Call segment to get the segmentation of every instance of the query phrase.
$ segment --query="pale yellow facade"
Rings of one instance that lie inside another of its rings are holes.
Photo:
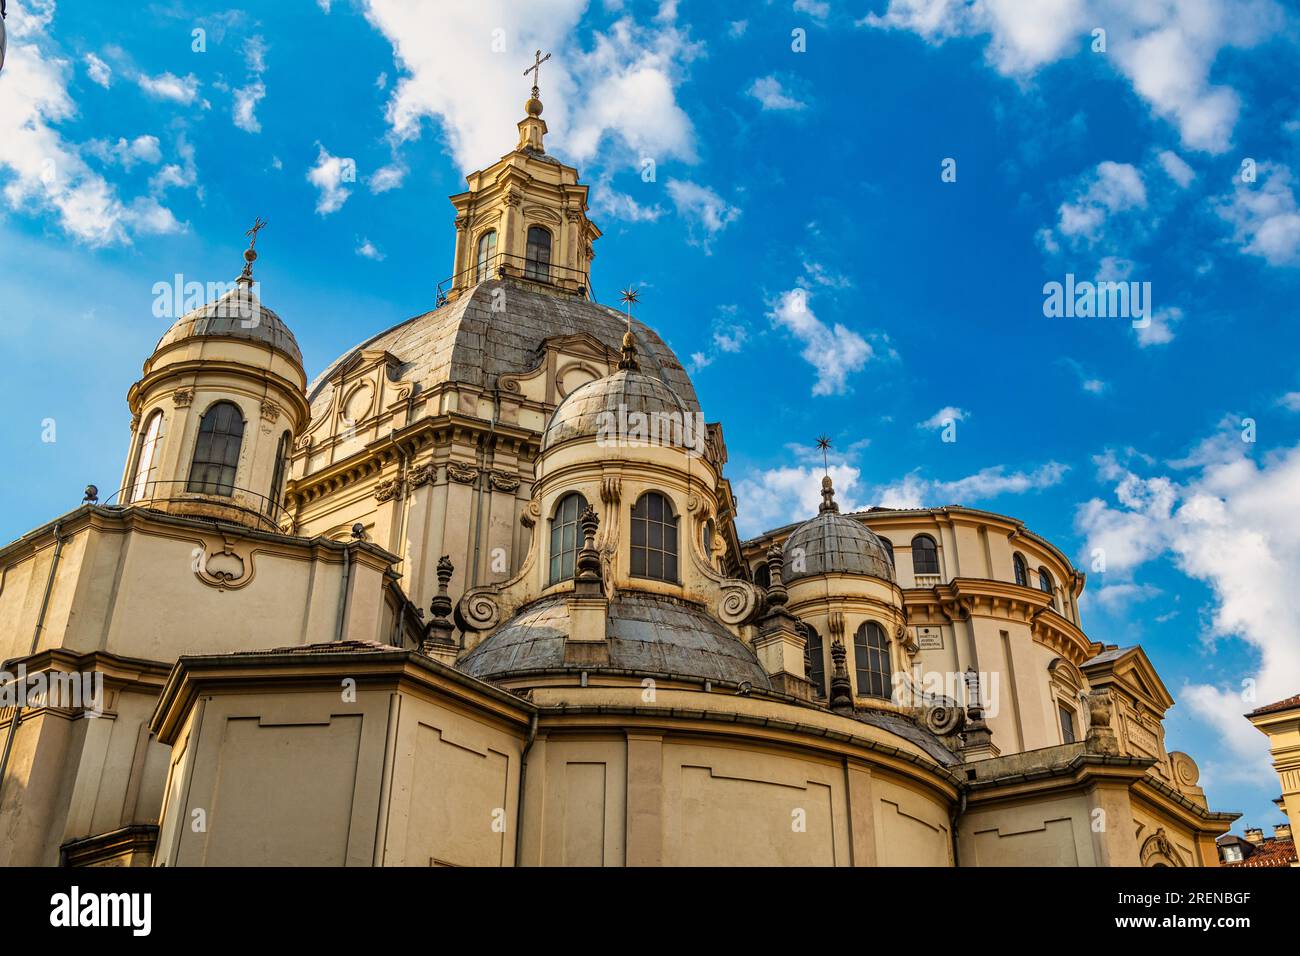
[[[1208,809],[1191,757],[1166,750],[1162,720],[1173,701],[1141,648],[1105,647],[1083,633],[1077,605],[1085,579],[1059,550],[1010,517],[959,507],[840,515],[827,480],[822,510],[806,522],[741,542],[721,425],[705,424],[686,370],[651,328],[589,299],[595,228],[577,172],[546,155],[540,101],[531,99],[516,148],[453,197],[458,241],[439,308],[369,337],[309,383],[289,327],[259,302],[233,318],[208,308],[177,319],[127,397],[133,420],[121,487],[0,549],[0,652],[7,672],[102,674],[99,707],[29,696],[0,709],[0,865],[788,866],[1217,865],[1214,842],[1235,817]],[[649,437],[628,409],[665,427]],[[236,290],[250,289],[253,251]]]

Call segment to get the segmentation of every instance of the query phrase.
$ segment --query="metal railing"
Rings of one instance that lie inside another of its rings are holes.
[[[488,279],[519,278],[564,291],[569,291],[595,301],[590,286],[589,274],[584,271],[513,254],[498,252],[481,262],[476,261],[472,266],[438,282],[436,294],[437,308],[446,303],[449,292],[453,289],[470,287]]]
[[[153,480],[131,484],[119,489],[102,502],[106,507],[126,507],[138,504],[144,507],[160,504],[184,503],[209,505],[232,510],[265,521],[275,528],[291,521],[291,513],[278,501],[249,489],[208,481],[171,480],[163,481]]]

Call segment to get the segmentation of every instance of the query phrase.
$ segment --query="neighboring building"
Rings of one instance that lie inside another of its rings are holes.
[[[704,423],[692,382],[671,349],[647,326],[589,298],[595,228],[577,172],[544,152],[542,107],[534,89],[515,149],[454,196],[457,253],[436,309],[367,338],[309,384],[292,332],[256,295],[251,245],[243,274],[226,295],[179,320],[162,338],[128,397],[134,428],[120,493],[94,500],[0,549],[0,657],[48,680],[87,671],[104,677],[100,717],[58,694],[21,698],[1,711],[0,864],[646,865],[1209,865],[1236,814],[1209,811],[1192,757],[1166,748],[1162,719],[1173,701],[1142,648],[1103,645],[1083,633],[1077,607],[1085,580],[1060,550],[1012,518],[962,507],[840,514],[828,477],[817,516],[741,543],[721,425]]]
[[[1221,863],[1225,866],[1238,867],[1284,867],[1297,865],[1297,851],[1289,824],[1279,824],[1274,826],[1274,836],[1265,837],[1259,828],[1246,828],[1244,839],[1232,834],[1223,835],[1217,841]]]
[[[1247,719],[1269,738],[1269,744],[1274,766],[1282,786],[1282,793],[1275,802],[1286,816],[1289,823],[1277,827],[1276,840],[1289,839],[1295,828],[1300,826],[1300,694],[1259,708],[1246,715]],[[1293,865],[1299,866],[1293,844],[1289,862]],[[1286,855],[1285,851],[1275,851],[1269,858],[1283,859]],[[1247,831],[1248,840],[1252,831]]]

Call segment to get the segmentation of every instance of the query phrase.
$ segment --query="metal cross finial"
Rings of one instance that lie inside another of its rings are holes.
[[[822,451],[824,464],[824,473],[829,474],[828,457],[828,452],[831,445],[831,440],[828,436],[822,435],[816,439],[818,449]]]
[[[256,241],[258,232],[269,224],[258,215],[255,220],[253,227],[246,231],[245,235],[250,237],[250,249],[254,248]]]
[[[535,64],[525,70],[523,75],[527,76],[530,72],[534,74],[533,85],[534,96],[536,96],[539,87],[540,69],[540,65],[551,58],[551,54],[547,53],[544,57],[539,49],[535,53]]]

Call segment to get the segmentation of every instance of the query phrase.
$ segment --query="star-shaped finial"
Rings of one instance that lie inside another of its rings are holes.
[[[823,435],[816,438],[817,448],[823,453],[824,469],[828,474],[828,453],[832,443],[830,437]]]
[[[620,299],[626,305],[630,306],[639,302],[639,290],[629,286],[620,292]]]

